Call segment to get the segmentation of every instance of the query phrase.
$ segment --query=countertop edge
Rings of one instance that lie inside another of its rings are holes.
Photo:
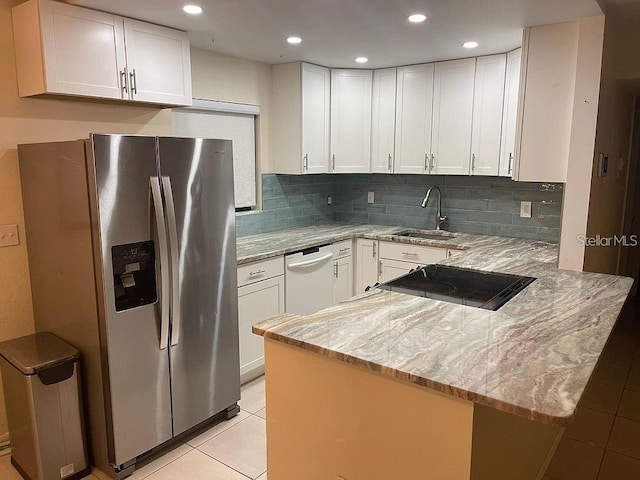
[[[378,374],[415,385],[428,388],[457,398],[488,407],[523,418],[545,424],[566,427],[571,421],[575,414],[575,409],[572,415],[563,417],[556,416],[518,406],[467,390],[408,373],[365,360],[355,356],[331,350],[258,327],[259,324],[252,327],[253,333],[267,339],[313,353],[357,367],[362,368],[370,372]],[[297,315],[284,315],[275,318],[283,319],[290,316],[292,320],[301,317]]]

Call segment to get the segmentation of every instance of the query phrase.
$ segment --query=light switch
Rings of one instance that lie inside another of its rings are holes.
[[[531,218],[532,214],[532,202],[530,201],[522,201],[521,204],[520,213],[520,217],[523,218]]]
[[[373,204],[374,202],[374,193],[375,192],[371,191],[367,193],[369,194],[368,195],[367,200],[368,204]]]
[[[328,196],[327,199],[327,205],[332,205],[332,196]]]
[[[0,227],[0,247],[19,245],[18,226],[16,225],[5,225]]]

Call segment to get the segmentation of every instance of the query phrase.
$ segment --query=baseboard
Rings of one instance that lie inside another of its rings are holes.
[[[10,440],[9,433],[7,432],[3,434],[0,434],[0,444],[7,442]]]

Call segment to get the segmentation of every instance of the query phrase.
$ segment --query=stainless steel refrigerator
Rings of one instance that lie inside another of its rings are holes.
[[[87,140],[18,146],[36,330],[54,332],[80,349],[92,462],[113,477],[122,479],[132,473],[138,460],[153,449],[215,417],[236,415],[240,391],[238,340],[235,217],[231,141],[221,140],[117,135],[93,135]]]

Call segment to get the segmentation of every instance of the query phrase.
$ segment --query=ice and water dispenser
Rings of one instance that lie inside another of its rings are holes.
[[[136,243],[112,246],[112,260],[115,303],[116,311],[122,311],[157,302],[155,249],[153,241],[145,241]]]

